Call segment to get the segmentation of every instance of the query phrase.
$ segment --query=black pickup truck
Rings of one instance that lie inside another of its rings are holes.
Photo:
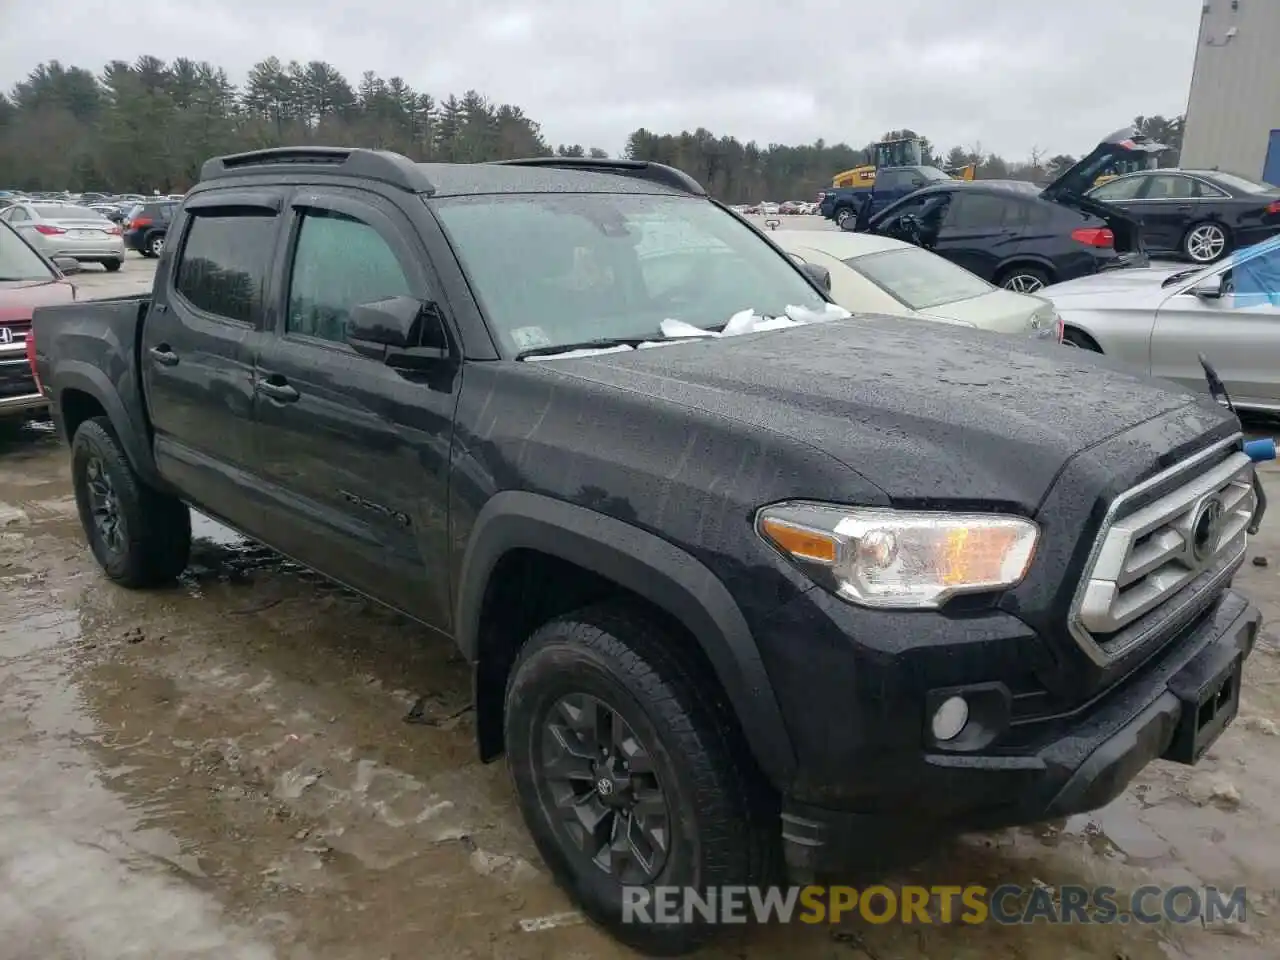
[[[176,215],[150,298],[40,308],[34,315],[36,371],[70,445],[73,486],[90,546],[109,578],[135,588],[178,577],[189,557],[189,505],[441,632],[472,662],[480,756],[506,755],[526,822],[551,870],[594,918],[646,951],[683,951],[709,935],[705,925],[623,923],[623,888],[657,884],[699,888],[766,882],[783,863],[797,879],[919,848],[951,832],[1062,816],[1107,804],[1149,760],[1194,763],[1237,712],[1241,665],[1253,648],[1260,614],[1231,587],[1257,506],[1238,421],[1216,403],[1090,354],[925,322],[847,315],[828,303],[821,282],[677,170],[641,162],[562,159],[467,165],[421,164],[376,151],[299,147],[212,159]]]

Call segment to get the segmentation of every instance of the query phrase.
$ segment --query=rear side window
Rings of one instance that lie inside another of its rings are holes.
[[[261,308],[264,281],[272,258],[277,222],[276,216],[252,215],[198,215],[192,217],[177,267],[175,286],[178,293],[197,309],[230,320],[251,324]]]

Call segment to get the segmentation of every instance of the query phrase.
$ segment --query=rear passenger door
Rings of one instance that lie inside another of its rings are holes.
[[[281,232],[282,192],[267,190],[240,193],[214,190],[195,196],[178,222],[171,255],[161,260],[157,271],[156,296],[144,322],[140,358],[147,402],[154,431],[158,469],[196,504],[254,536],[261,534],[261,515],[245,491],[255,483],[256,465],[251,435],[254,355],[261,340],[272,265]]]
[[[290,239],[283,265],[277,322],[259,358],[255,374],[256,448],[271,505],[266,541],[332,577],[434,625],[448,624],[447,477],[458,366],[420,374],[397,370],[357,353],[345,340],[350,312],[357,305],[403,295],[435,303],[438,289],[419,238],[409,220],[389,200],[357,189],[301,190],[292,200]]]

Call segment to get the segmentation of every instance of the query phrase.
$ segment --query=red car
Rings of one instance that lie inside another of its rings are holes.
[[[54,263],[33,250],[8,224],[0,223],[0,418],[23,417],[48,405],[34,378],[27,350],[27,340],[30,335],[32,311],[37,306],[64,303],[75,300],[76,290],[63,273],[75,271],[74,261]]]

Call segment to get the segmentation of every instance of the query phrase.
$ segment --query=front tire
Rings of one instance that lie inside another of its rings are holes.
[[[854,210],[849,207],[840,207],[835,213],[834,219],[837,226],[842,228],[845,222],[854,215]]]
[[[142,588],[170,582],[185,569],[189,557],[191,534],[189,509],[179,500],[144,485],[131,466],[105,416],[87,420],[78,427],[72,441],[72,479],[79,515],[93,554],[108,577],[128,588]]]
[[[1191,226],[1184,237],[1182,246],[1184,254],[1192,261],[1199,264],[1209,264],[1215,262],[1230,251],[1230,239],[1225,228],[1216,223],[1202,222]]]
[[[505,716],[506,751],[521,809],[537,847],[557,881],[571,893],[587,915],[629,946],[651,955],[686,954],[711,938],[715,929],[703,923],[626,922],[623,887],[690,886],[704,893],[708,887],[766,882],[778,836],[775,804],[747,753],[733,719],[714,706],[708,680],[678,652],[689,641],[649,612],[618,604],[601,604],[553,620],[535,632],[520,652],[507,684]]]

